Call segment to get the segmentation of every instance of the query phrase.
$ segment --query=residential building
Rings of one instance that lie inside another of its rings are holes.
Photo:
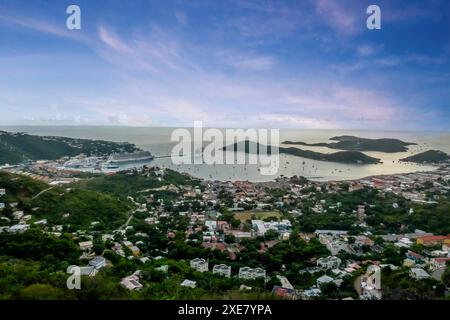
[[[96,275],[98,271],[95,267],[91,266],[83,266],[85,267],[80,267],[80,275],[85,276],[87,276],[92,277]]]
[[[94,267],[96,269],[100,269],[106,266],[106,259],[104,257],[100,256],[96,256],[96,257],[89,261],[89,265]]]
[[[440,268],[445,268],[448,261],[450,261],[450,257],[438,257],[430,259],[430,266],[432,269],[433,270],[442,269]]]
[[[321,290],[318,288],[312,287],[312,288],[305,290],[301,293],[301,296],[304,298],[302,299],[306,299],[306,300],[318,297],[322,294]]]
[[[407,258],[412,260],[416,262],[423,260],[424,258],[423,256],[414,252],[410,250],[408,250],[406,254],[405,254]]]
[[[200,258],[196,258],[190,261],[190,267],[197,270],[199,272],[204,272],[208,271],[208,262],[204,259]]]
[[[253,280],[259,278],[265,278],[266,276],[266,271],[263,269],[259,268],[241,267],[239,270],[239,272],[238,277],[241,279],[251,279]]]
[[[322,235],[331,235],[336,236],[345,235],[349,232],[348,231],[336,230],[315,230],[314,234],[317,236]]]
[[[275,285],[272,290],[272,293],[277,296],[281,298],[294,300],[298,299],[298,291],[292,288],[287,288],[280,286]]]
[[[21,233],[27,231],[29,227],[29,225],[25,224],[17,224],[10,227],[9,226],[8,232],[15,233]]]
[[[329,276],[325,275],[324,275],[320,277],[316,280],[316,281],[317,286],[319,286],[323,284],[327,284],[332,282],[335,280]]]
[[[165,273],[167,273],[168,272],[169,266],[167,265],[163,265],[154,269]]]
[[[279,232],[280,233],[290,233],[292,228],[291,222],[287,219],[283,219],[283,220],[279,222],[277,221],[265,222],[261,220],[252,220],[252,226],[255,230],[257,234],[257,235],[262,236],[269,230],[274,230]]]
[[[129,248],[134,256],[138,256],[140,253],[140,249],[136,246],[133,246],[129,247]]]
[[[14,219],[19,220],[24,216],[24,212],[22,211],[14,211],[13,214]]]
[[[91,241],[85,241],[83,242],[79,242],[79,246],[81,250],[85,251],[90,250],[93,248],[93,242]]]
[[[213,270],[213,274],[218,274],[229,278],[231,275],[231,267],[224,264],[220,264],[218,265],[214,265]]]
[[[328,270],[329,269],[335,269],[339,268],[342,261],[341,260],[341,259],[336,256],[327,256],[329,257],[319,258],[316,262],[317,266]]]
[[[135,271],[135,273],[122,279],[121,282],[122,285],[126,288],[130,290],[138,290],[142,288],[143,286],[139,281],[139,277],[137,273]]]
[[[432,245],[441,244],[445,243],[446,240],[450,240],[450,235],[446,235],[448,236],[426,236],[417,238],[416,242],[418,243],[416,244],[428,245]]]
[[[412,268],[410,271],[410,276],[415,279],[417,280],[421,280],[429,278],[430,276],[426,271],[420,268]]]
[[[184,287],[195,288],[196,286],[196,281],[185,279],[180,285]]]
[[[281,284],[281,287],[287,289],[294,289],[294,288],[287,278],[284,276],[277,275],[277,277],[279,280]]]

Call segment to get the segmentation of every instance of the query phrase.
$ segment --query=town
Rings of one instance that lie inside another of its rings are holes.
[[[66,240],[77,245],[71,263],[80,266],[82,285],[97,278],[119,287],[120,297],[131,295],[135,298],[200,298],[206,296],[218,298],[299,299],[436,299],[448,296],[450,282],[450,216],[450,165],[444,163],[437,171],[368,177],[360,180],[319,182],[299,177],[282,177],[270,182],[256,183],[245,181],[205,181],[167,169],[146,166],[104,175],[81,175],[76,171],[51,169],[44,161],[29,165],[9,167],[0,172],[0,256],[15,256],[14,248],[20,247],[21,243],[45,236],[46,241]],[[128,207],[119,222],[113,223],[114,215],[104,221],[100,216],[90,216],[77,224],[73,207],[58,206],[59,212],[46,213],[42,206],[64,197],[85,188],[116,198]],[[38,182],[35,193],[21,198],[26,192],[24,185],[33,181]],[[63,281],[52,286],[60,286],[60,295],[67,296],[67,290]]]

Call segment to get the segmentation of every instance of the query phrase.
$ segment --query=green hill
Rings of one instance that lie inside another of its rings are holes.
[[[284,141],[283,144],[288,144],[310,146],[328,147],[328,148],[352,151],[376,151],[390,153],[400,152],[404,152],[408,150],[407,147],[409,145],[414,145],[415,143],[404,142],[400,140],[396,139],[383,138],[381,139],[373,139],[363,138],[352,136],[338,136],[330,138],[330,140],[338,142],[326,143],[308,143],[302,142]]]
[[[0,186],[8,191],[6,195],[2,197],[2,201],[8,205],[14,202],[18,202],[20,210],[32,215],[34,220],[41,219],[47,219],[49,223],[70,225],[73,229],[80,228],[86,228],[90,226],[92,222],[99,221],[101,227],[108,230],[116,228],[123,224],[127,219],[130,208],[130,203],[124,200],[120,200],[111,195],[105,194],[92,190],[86,190],[78,188],[73,188],[51,187],[45,183],[39,182],[27,177],[4,172],[0,172]],[[69,213],[67,217],[62,216]]]
[[[178,186],[185,185],[196,186],[200,185],[199,180],[187,175],[170,169],[166,169],[162,180],[153,170],[149,169],[143,173],[137,172],[119,172],[113,175],[104,175],[80,182],[77,186],[84,189],[91,190],[113,195],[117,197],[122,197],[125,195],[129,195],[136,196],[145,192],[145,190],[156,189],[164,186],[173,185]]]
[[[17,164],[24,161],[33,160],[54,160],[66,156],[74,156],[83,153],[89,156],[91,155],[104,156],[114,152],[119,152],[123,151],[130,152],[137,149],[133,144],[125,143],[119,143],[99,140],[77,139],[62,137],[40,136],[29,135],[24,133],[13,133],[0,131],[0,165],[5,164]]]
[[[401,159],[399,160],[402,161],[406,162],[423,163],[440,163],[445,162],[450,160],[450,156],[447,154],[441,151],[437,150],[429,150],[412,156]]]
[[[308,150],[303,150],[298,148],[292,147],[279,147],[278,150],[280,154],[282,153],[305,158],[310,159],[323,161],[343,163],[354,164],[375,164],[380,163],[380,159],[374,158],[364,154],[358,151],[341,151],[334,153],[326,154]],[[250,149],[255,149],[258,154],[261,147],[263,149],[263,145],[247,141],[242,141],[225,147],[222,149],[227,151],[234,150],[234,151],[241,150],[245,150],[246,153],[250,153],[252,150]],[[268,146],[268,154],[271,154],[273,148],[272,146]],[[267,148],[265,145],[264,148]]]

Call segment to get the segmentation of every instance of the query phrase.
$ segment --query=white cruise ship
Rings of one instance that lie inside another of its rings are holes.
[[[107,161],[108,164],[122,164],[136,162],[145,161],[149,161],[153,159],[154,158],[152,154],[148,151],[135,151],[137,152],[127,153],[114,153],[110,155]]]

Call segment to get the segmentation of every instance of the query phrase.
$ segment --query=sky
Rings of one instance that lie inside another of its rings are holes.
[[[450,1],[431,0],[427,1],[403,0],[390,1],[306,0],[302,1],[232,0],[211,1],[201,0],[138,0],[130,1],[100,0],[92,1],[70,0],[0,0],[0,125],[110,125],[133,126],[193,126],[193,121],[201,121],[208,127],[255,127],[319,129],[420,130],[449,131],[450,115]],[[73,3],[81,8],[81,30],[68,30],[66,8]],[[372,4],[379,5],[381,12],[381,30],[368,30],[366,8]]]

